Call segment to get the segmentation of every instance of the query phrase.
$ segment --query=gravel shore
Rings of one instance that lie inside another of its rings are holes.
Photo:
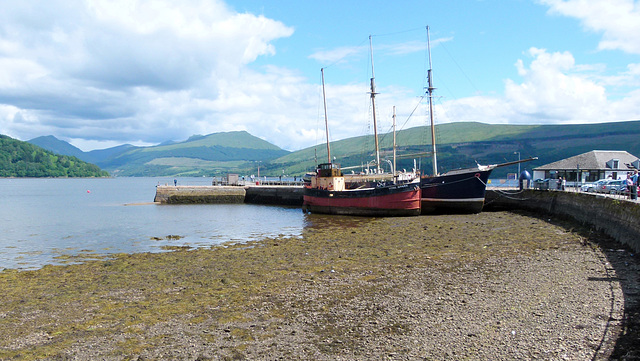
[[[543,219],[527,213],[486,212],[479,214],[376,219],[311,216],[302,237],[265,240],[248,244],[194,250],[182,249],[160,254],[136,254],[66,266],[48,266],[36,271],[5,271],[0,273],[0,359],[103,360],[533,360],[640,360],[639,257],[597,232],[557,219]]]

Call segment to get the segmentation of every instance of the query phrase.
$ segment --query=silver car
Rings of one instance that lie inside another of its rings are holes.
[[[602,179],[592,183],[587,183],[581,186],[581,191],[586,192],[598,192],[598,189],[603,187],[601,186],[609,180]]]
[[[614,194],[621,194],[625,192],[627,188],[626,184],[626,180],[611,180],[603,185],[603,193]]]

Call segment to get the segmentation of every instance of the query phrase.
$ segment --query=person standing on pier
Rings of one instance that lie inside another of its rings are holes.
[[[634,170],[632,175],[629,177],[628,186],[629,192],[629,196],[631,200],[636,200],[637,198],[638,182],[638,171]]]

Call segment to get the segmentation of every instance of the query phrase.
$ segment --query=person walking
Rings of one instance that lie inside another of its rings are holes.
[[[637,200],[638,185],[639,177],[638,170],[634,170],[632,177],[631,175],[630,198],[633,200]]]

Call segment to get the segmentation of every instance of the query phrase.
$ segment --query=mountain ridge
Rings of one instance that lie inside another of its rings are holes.
[[[83,161],[74,156],[57,154],[31,143],[15,139],[5,135],[0,135],[0,177],[108,177],[109,173],[102,171],[98,166]]]
[[[316,164],[326,162],[326,143],[291,152],[282,149],[245,131],[211,133],[207,135],[195,135],[182,142],[166,142],[150,147],[138,147],[127,145],[86,152],[78,159],[88,159],[115,175],[136,176],[153,176],[157,175],[178,176],[215,176],[230,173],[255,174],[259,164],[263,175],[276,176],[284,174],[301,175],[314,169]],[[577,154],[596,149],[626,150],[633,154],[640,154],[640,121],[631,121],[593,124],[537,125],[490,124],[475,122],[461,122],[436,125],[438,160],[441,172],[457,168],[464,168],[477,164],[496,164],[536,155],[540,159],[523,165],[528,169]],[[331,142],[332,156],[345,167],[369,163],[373,156],[373,135],[365,135]],[[398,154],[415,154],[428,152],[430,145],[430,130],[426,125],[397,131]],[[391,159],[392,133],[385,133],[380,136],[382,158]],[[430,159],[424,156],[416,159],[416,165],[421,169],[430,169]],[[413,158],[399,160],[398,168],[413,169]],[[512,170],[496,169],[495,175],[501,176]]]

